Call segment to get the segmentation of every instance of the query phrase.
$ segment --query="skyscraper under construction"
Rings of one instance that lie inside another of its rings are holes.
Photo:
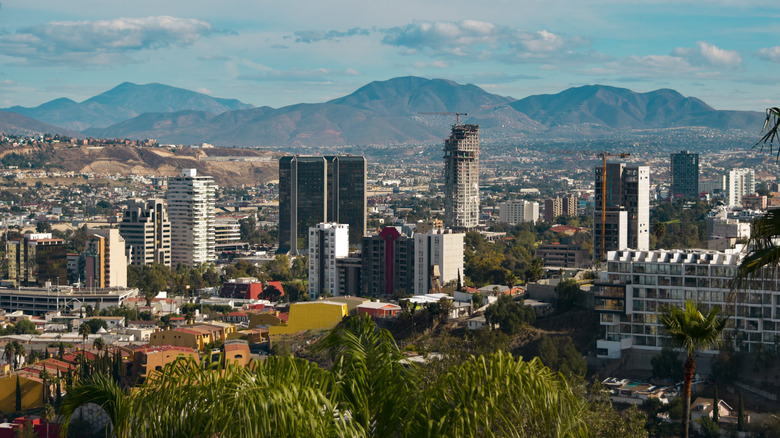
[[[445,139],[444,150],[445,168],[444,172],[445,180],[445,226],[460,231],[472,230],[478,226],[479,212],[479,125],[463,124],[454,124],[449,138]]]

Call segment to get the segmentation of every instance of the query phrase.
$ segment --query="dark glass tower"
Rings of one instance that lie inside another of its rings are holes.
[[[671,190],[671,198],[679,197],[696,199],[699,195],[699,154],[682,151],[679,153],[671,154],[671,175],[672,179]]]
[[[279,253],[296,252],[308,249],[308,228],[323,222],[335,222],[349,225],[350,245],[359,245],[365,232],[366,216],[366,162],[364,157],[350,156],[332,156],[324,157],[302,156],[285,156],[279,160]]]

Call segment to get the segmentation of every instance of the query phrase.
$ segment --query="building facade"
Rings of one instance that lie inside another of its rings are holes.
[[[440,286],[452,281],[462,280],[464,265],[464,233],[454,233],[447,230],[435,229],[425,234],[419,233],[414,233],[414,267],[413,271],[414,283],[413,294],[418,295],[426,294],[433,290],[436,294],[442,291],[437,290]]]
[[[559,197],[555,197],[557,198],[546,199],[545,202],[544,216],[545,222],[552,223],[560,216],[563,214],[563,200]]]
[[[449,138],[445,139],[444,150],[445,167],[444,172],[444,182],[445,190],[444,203],[445,215],[444,220],[445,226],[457,231],[476,229],[479,222],[479,126],[470,124],[464,125],[457,124],[452,126],[452,131]]]
[[[686,151],[682,151],[678,153],[671,154],[671,178],[672,178],[670,195],[672,198],[679,197],[693,199],[697,199],[700,193],[699,186],[699,154]]]
[[[574,268],[585,268],[590,265],[591,259],[589,252],[581,247],[583,245],[575,244],[542,244],[537,247],[535,254],[536,257],[541,258],[544,262],[544,266],[549,267]]]
[[[412,293],[414,285],[414,239],[402,233],[395,227],[385,227],[376,235],[367,236],[363,237],[362,258],[361,287],[363,295],[383,297],[401,291],[408,293]]]
[[[595,203],[593,237],[594,259],[603,260],[608,251],[630,248],[642,250],[649,250],[649,225],[650,219],[649,196],[650,186],[648,166],[627,166],[623,163],[607,163],[605,176],[602,167],[595,168]]]
[[[740,168],[738,169],[734,169],[728,172],[725,179],[726,202],[728,206],[742,206],[743,196],[755,193],[755,173],[754,169]]]
[[[339,274],[335,260],[349,256],[349,228],[348,224],[326,223],[321,223],[309,229],[309,249],[308,253],[309,259],[309,296],[311,300],[317,299],[323,292],[327,292],[331,295],[338,296],[339,292]]]
[[[682,307],[686,300],[694,301],[703,313],[715,306],[721,307],[723,316],[730,317],[723,339],[732,344],[736,350],[750,352],[774,350],[780,337],[780,283],[776,275],[749,282],[742,288],[732,289],[731,284],[743,255],[740,250],[711,251],[707,250],[663,250],[647,251],[624,250],[609,252],[605,270],[594,287],[595,309],[600,315],[602,333],[597,343],[598,357],[619,358],[623,350],[632,349],[659,351],[668,344],[658,316],[664,306],[672,305]]]
[[[53,285],[68,284],[68,270],[67,250],[64,240],[53,238],[51,233],[31,233],[24,235],[21,239],[9,241],[6,247],[6,257],[8,261],[8,278],[17,286],[45,286],[48,282]]]
[[[515,225],[519,223],[528,222],[536,223],[539,218],[539,204],[536,202],[521,200],[510,200],[500,204],[499,209],[499,218],[500,222]]]
[[[123,215],[122,221],[119,225],[119,232],[124,239],[128,252],[129,263],[135,266],[142,266],[157,263],[171,267],[171,224],[168,218],[167,208],[163,199],[154,198],[145,201],[138,199],[128,201],[128,205]]]
[[[85,252],[82,256],[79,265],[80,276],[87,288],[127,288],[127,268],[126,243],[118,229],[87,229],[87,238]]]
[[[366,162],[364,157],[356,156],[329,156],[325,157],[305,156],[286,156],[279,159],[279,252],[296,254],[300,250],[308,248],[308,229],[322,222],[335,222],[349,225],[351,245],[359,245],[366,228]]]
[[[196,169],[184,169],[181,176],[170,178],[168,182],[167,202],[172,231],[171,235],[172,265],[184,264],[192,266],[201,263],[212,262],[216,259],[215,246],[215,196],[216,188],[213,178],[209,176],[198,176]]]

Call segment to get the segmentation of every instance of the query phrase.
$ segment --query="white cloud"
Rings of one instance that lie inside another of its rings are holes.
[[[770,61],[775,62],[780,62],[780,46],[774,46],[772,47],[764,48],[760,49],[757,53],[760,58]]]
[[[459,22],[435,21],[420,21],[401,27],[397,27],[383,30],[385,36],[382,42],[388,45],[404,48],[409,53],[427,52],[434,56],[454,56],[460,58],[471,57],[475,62],[496,61],[506,63],[537,61],[575,57],[580,54],[577,50],[590,44],[586,38],[574,37],[553,33],[546,30],[534,31],[526,31],[505,26],[499,26],[489,22],[473,20],[464,20]]]
[[[698,41],[696,47],[690,48],[683,47],[675,49],[673,54],[684,58],[692,64],[701,65],[706,64],[714,66],[720,66],[732,68],[740,67],[742,59],[738,52],[736,51],[722,49],[714,45],[709,44],[705,42]]]
[[[31,60],[60,61],[72,61],[98,63],[103,61],[114,62],[118,59],[115,55],[127,52],[158,49],[173,46],[189,46],[200,38],[215,32],[210,23],[200,20],[163,16],[142,18],[119,18],[110,20],[90,21],[70,21],[52,22],[26,27],[12,33],[0,35],[0,52],[6,55]]]

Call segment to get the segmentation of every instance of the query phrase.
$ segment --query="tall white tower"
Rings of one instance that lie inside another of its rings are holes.
[[[213,178],[209,176],[197,176],[197,169],[183,169],[182,176],[170,178],[168,182],[167,202],[168,206],[168,214],[171,224],[171,253],[172,265],[184,264],[192,266],[200,263],[213,261],[216,257],[215,250],[215,194],[216,188]]]
[[[479,214],[479,126],[470,124],[464,125],[457,124],[452,126],[451,136],[445,140],[444,150],[445,168],[444,172],[445,182],[445,226],[458,231],[475,229],[478,225]]]
[[[742,206],[742,196],[753,194],[755,191],[755,169],[741,168],[730,170],[726,176],[726,186],[727,202],[728,206]]]

